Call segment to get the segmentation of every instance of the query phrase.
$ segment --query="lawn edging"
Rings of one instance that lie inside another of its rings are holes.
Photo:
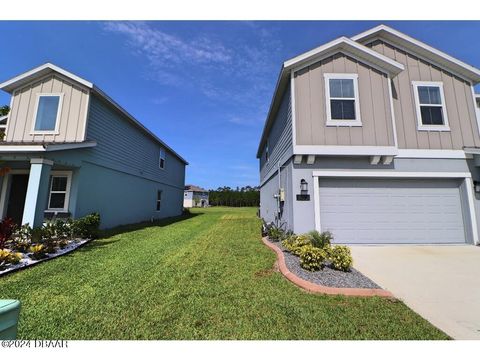
[[[273,251],[276,253],[278,266],[281,273],[290,281],[299,287],[310,292],[332,295],[358,296],[363,297],[376,296],[393,298],[394,296],[391,292],[381,289],[351,288],[343,288],[329,287],[315,284],[305,280],[290,272],[286,265],[284,255],[282,251],[268,240],[267,237],[262,237],[262,242]]]

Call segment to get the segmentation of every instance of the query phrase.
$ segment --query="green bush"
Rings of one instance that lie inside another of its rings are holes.
[[[100,215],[97,213],[93,213],[87,216],[74,220],[72,226],[72,232],[74,236],[86,239],[92,239],[97,238],[99,234],[100,220]]]
[[[331,232],[327,231],[321,233],[317,230],[313,230],[308,233],[309,238],[310,237],[312,245],[318,248],[322,249],[328,247],[333,239],[333,236]]]
[[[24,253],[28,252],[28,250],[32,243],[31,241],[32,237],[32,231],[31,227],[27,224],[25,224],[16,229],[15,233],[14,233],[12,242],[11,247],[14,250]]]
[[[22,259],[22,255],[20,253],[16,253],[8,250],[0,249],[0,270],[4,270],[8,265],[18,264],[21,260]]]
[[[333,246],[329,252],[329,259],[331,263],[332,268],[346,272],[349,271],[353,263],[353,261],[350,250],[347,246],[337,245]]]
[[[46,253],[53,253],[56,251],[57,241],[56,226],[54,222],[46,222],[40,230],[35,230],[40,233],[41,240],[37,242],[43,245],[44,245]]]
[[[299,253],[300,259],[300,263],[301,267],[309,271],[315,271],[321,269],[325,266],[326,255],[325,251],[316,247],[312,245],[306,245],[301,248]]]
[[[285,237],[285,231],[282,229],[278,227],[274,226],[271,226],[267,229],[267,233],[270,240],[275,242],[280,241]]]

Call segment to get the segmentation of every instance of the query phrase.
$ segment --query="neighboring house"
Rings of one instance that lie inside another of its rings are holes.
[[[198,207],[207,207],[209,204],[209,191],[194,185],[186,185],[184,192],[184,200],[183,205],[185,208]]]
[[[0,159],[3,165],[12,169],[0,182],[0,218],[11,217],[18,223],[40,226],[45,218],[70,216],[76,218],[95,212],[100,213],[103,228],[178,215],[182,214],[182,197],[187,162],[92,83],[54,65],[47,63],[0,84],[0,89],[12,94],[9,117],[0,119],[0,129],[6,121],[5,137],[0,144]]]
[[[479,97],[474,95],[474,85],[480,82],[480,70],[389,27],[382,25],[350,38],[342,37],[285,62],[282,67],[257,153],[260,163],[261,189],[261,217],[270,222],[275,222],[297,233],[301,233],[316,229],[320,231],[331,230],[338,243],[478,243],[480,212],[480,139],[478,105]]]

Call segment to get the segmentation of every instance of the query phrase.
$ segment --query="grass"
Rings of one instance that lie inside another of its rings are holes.
[[[20,272],[0,278],[0,298],[19,298],[22,304],[19,337],[33,339],[45,338],[62,339],[447,339],[445,335],[402,303],[382,298],[359,298],[310,294],[300,290],[273,269],[275,254],[260,241],[260,223],[253,208],[212,208],[193,211],[189,217],[161,222],[153,226],[148,224],[126,227],[109,232],[105,238],[97,240],[73,253]]]

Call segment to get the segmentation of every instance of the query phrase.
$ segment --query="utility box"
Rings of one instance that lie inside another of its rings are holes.
[[[20,301],[16,300],[0,300],[0,340],[12,340],[16,339],[20,309]]]

